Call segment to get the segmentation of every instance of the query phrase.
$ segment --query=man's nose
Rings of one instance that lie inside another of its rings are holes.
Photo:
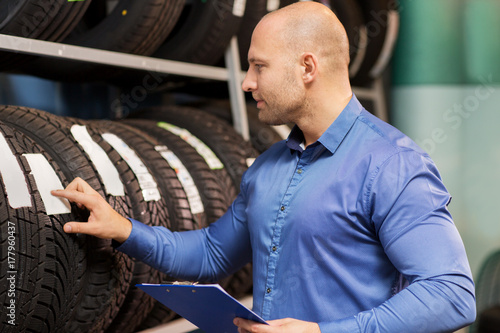
[[[250,69],[249,71],[247,71],[246,75],[242,83],[242,89],[246,92],[251,92],[255,90],[256,90],[257,84],[256,86],[256,81],[252,74],[251,73]]]

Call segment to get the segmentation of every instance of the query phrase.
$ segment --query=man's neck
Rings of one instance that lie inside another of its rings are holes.
[[[297,124],[303,133],[306,147],[311,144],[317,141],[321,136],[337,118],[352,98],[352,92],[337,97],[333,98],[323,99],[322,103],[318,105],[312,105],[310,112],[304,114],[308,115],[298,121]]]

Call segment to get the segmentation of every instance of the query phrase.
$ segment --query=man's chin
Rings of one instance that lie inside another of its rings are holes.
[[[273,117],[269,117],[269,115],[265,112],[269,110],[261,109],[258,114],[259,121],[267,125],[274,126],[284,125],[284,124],[288,123],[286,120],[282,119],[278,119]]]

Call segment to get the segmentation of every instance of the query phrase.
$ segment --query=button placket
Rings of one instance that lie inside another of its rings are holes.
[[[267,274],[265,294],[262,306],[262,315],[265,317],[269,316],[271,310],[273,297],[271,292],[274,288],[276,267],[279,259],[280,251],[277,251],[278,249],[277,245],[280,244],[281,233],[286,221],[285,219],[290,201],[296,191],[297,185],[301,180],[304,174],[304,166],[311,157],[311,153],[304,154],[299,158],[288,187],[284,195],[279,208],[271,242],[272,247],[270,252],[267,270],[268,274]]]

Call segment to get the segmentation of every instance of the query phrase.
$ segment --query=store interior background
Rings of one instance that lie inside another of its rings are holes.
[[[446,185],[453,197],[450,210],[464,241],[473,273],[475,277],[487,256],[500,248],[500,215],[497,211],[500,204],[500,110],[500,0],[400,0],[400,29],[398,41],[388,74],[389,90],[390,122],[413,139],[432,156],[438,167]],[[0,104],[18,105],[39,108],[56,114],[84,118],[107,118],[113,116],[110,107],[119,96],[120,91],[103,85],[89,84],[62,84],[31,77],[0,74]],[[160,102],[159,96],[147,96],[147,102]]]

